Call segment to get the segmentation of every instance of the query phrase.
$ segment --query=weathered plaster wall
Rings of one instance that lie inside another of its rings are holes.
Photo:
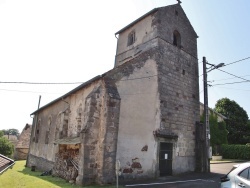
[[[156,27],[152,24],[154,19],[154,15],[150,15],[145,18],[134,25],[123,32],[119,34],[119,37],[117,45],[116,62],[115,66],[121,65],[122,64],[128,61],[137,56],[141,53],[157,45],[158,44],[154,44],[154,40],[153,40],[157,35],[157,31]],[[135,31],[135,42],[131,45],[127,46],[128,37],[129,33],[133,32],[131,31]]]
[[[79,113],[85,106],[85,99],[88,95],[93,89],[95,87],[99,85],[98,81],[96,81],[86,87],[82,90],[80,90],[69,96],[57,102],[42,110],[38,114],[38,119],[37,123],[35,122],[36,118],[35,116],[34,118],[32,134],[30,149],[30,154],[33,156],[39,157],[39,161],[43,160],[48,161],[55,162],[55,155],[58,151],[58,145],[54,144],[55,140],[64,137],[76,137],[77,135],[79,121],[83,121],[83,113]],[[68,124],[68,131],[66,131],[66,135],[62,135],[63,131],[63,125],[67,118]],[[32,162],[36,162],[35,157],[34,160],[28,161],[28,165],[33,165]],[[39,133],[37,135],[37,129],[40,120]],[[48,138],[48,142],[46,144],[46,137]],[[38,142],[36,144],[36,138],[38,138]]]
[[[140,61],[130,62],[132,64],[126,66],[128,66],[134,67],[130,73],[131,69],[127,68],[128,75],[125,74],[118,82],[116,82],[119,93],[121,97],[121,103],[118,138],[117,153],[116,159],[120,161],[122,176],[126,178],[154,176],[155,172],[156,157],[157,145],[154,139],[153,132],[159,125],[157,122],[159,118],[159,105],[158,94],[157,71],[156,62],[146,55],[149,54],[143,54],[146,56],[140,56]],[[125,69],[126,65],[124,63],[123,69]]]

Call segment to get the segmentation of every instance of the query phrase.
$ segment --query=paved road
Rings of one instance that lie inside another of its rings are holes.
[[[211,164],[210,166],[211,170],[211,174],[201,173],[192,173],[181,176],[166,177],[160,178],[156,181],[149,181],[141,183],[133,184],[129,184],[125,185],[125,187],[132,188],[219,188],[220,186],[220,177],[226,174],[230,171],[232,167],[232,166],[237,163],[224,163],[220,164]]]
[[[233,165],[238,164],[236,163],[223,163],[221,164],[212,164],[210,165],[211,171],[212,173],[225,174],[226,174],[232,169]]]

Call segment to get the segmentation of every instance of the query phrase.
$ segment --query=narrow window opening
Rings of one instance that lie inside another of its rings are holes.
[[[173,45],[174,45],[180,48],[181,46],[181,38],[180,34],[176,29],[173,34]]]
[[[182,74],[185,75],[185,70],[184,71],[183,69]]]
[[[135,41],[135,31],[132,31],[128,36],[128,46],[132,45]]]
[[[76,117],[77,121],[77,136],[81,136],[80,135],[82,124],[82,105],[80,104],[79,108],[77,110],[77,119]]]
[[[178,16],[178,12],[179,11],[175,10],[175,15]]]
[[[41,121],[39,120],[37,124],[36,134],[35,138],[35,142],[38,143],[39,139],[39,134],[40,130],[39,132]]]
[[[45,144],[48,144],[49,142],[49,138],[50,130],[52,118],[50,115],[48,122],[48,125],[45,137]]]

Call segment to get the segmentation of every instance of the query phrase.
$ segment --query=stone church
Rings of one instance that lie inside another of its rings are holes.
[[[38,169],[45,171],[52,169],[52,173],[67,180],[74,180],[77,184],[84,185],[94,183],[103,184],[115,182],[116,173],[116,161],[120,161],[119,177],[123,179],[150,178],[183,173],[196,170],[195,151],[195,123],[200,120],[199,86],[198,75],[197,42],[198,37],[179,2],[173,5],[154,9],[134,21],[114,34],[118,37],[114,69],[107,72],[90,80],[32,113],[34,116],[29,154],[27,162],[28,166],[34,166]]]

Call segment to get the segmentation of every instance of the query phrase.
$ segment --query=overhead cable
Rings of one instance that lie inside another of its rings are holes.
[[[226,66],[240,62],[245,60],[250,59],[250,57],[249,57],[235,61],[231,63],[226,64],[223,66]]]
[[[247,81],[233,82],[226,83],[218,84],[214,84],[211,86],[224,85],[234,84],[241,83],[245,83],[250,82],[250,80],[247,80]]]
[[[53,85],[54,84],[54,85],[61,84],[81,84],[85,82],[78,82],[66,83],[47,83],[49,82],[45,83],[31,82],[4,82],[0,81],[0,84],[39,84],[37,85],[41,84],[45,84],[43,85],[49,84]]]
[[[246,81],[250,81],[250,80],[237,76],[228,72],[224,71],[220,69],[215,69],[225,73],[235,77]]]

